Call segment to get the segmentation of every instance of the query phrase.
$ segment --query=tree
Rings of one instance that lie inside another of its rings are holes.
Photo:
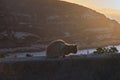
[[[118,53],[118,52],[117,48],[113,46],[114,47],[106,48],[97,48],[96,51],[93,52],[93,54],[113,54]]]
[[[113,46],[114,47],[110,47],[109,52],[110,53],[114,53],[112,54],[117,53],[118,53],[118,52],[117,48]]]
[[[105,48],[97,48],[96,51],[92,52],[95,54],[105,54],[106,51],[107,53],[107,49]]]

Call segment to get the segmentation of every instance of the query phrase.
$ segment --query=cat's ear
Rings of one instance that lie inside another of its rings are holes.
[[[77,47],[77,44],[74,44],[75,47]]]

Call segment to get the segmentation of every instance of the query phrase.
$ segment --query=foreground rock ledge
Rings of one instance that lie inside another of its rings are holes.
[[[120,61],[119,57],[113,57],[95,58],[78,57],[76,58],[70,58],[58,59],[38,58],[28,58],[23,60],[22,58],[20,59],[12,59],[8,61],[4,59],[0,59],[0,80],[120,80]]]

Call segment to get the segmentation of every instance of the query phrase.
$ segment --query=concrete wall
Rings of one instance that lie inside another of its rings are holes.
[[[89,58],[74,58],[70,59],[46,59],[40,60],[22,61],[18,61],[4,62],[0,62],[0,80],[120,80],[120,62],[119,58]]]

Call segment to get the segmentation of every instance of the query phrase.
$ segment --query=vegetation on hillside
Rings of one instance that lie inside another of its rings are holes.
[[[0,58],[5,58],[6,56],[4,54],[0,54]]]

